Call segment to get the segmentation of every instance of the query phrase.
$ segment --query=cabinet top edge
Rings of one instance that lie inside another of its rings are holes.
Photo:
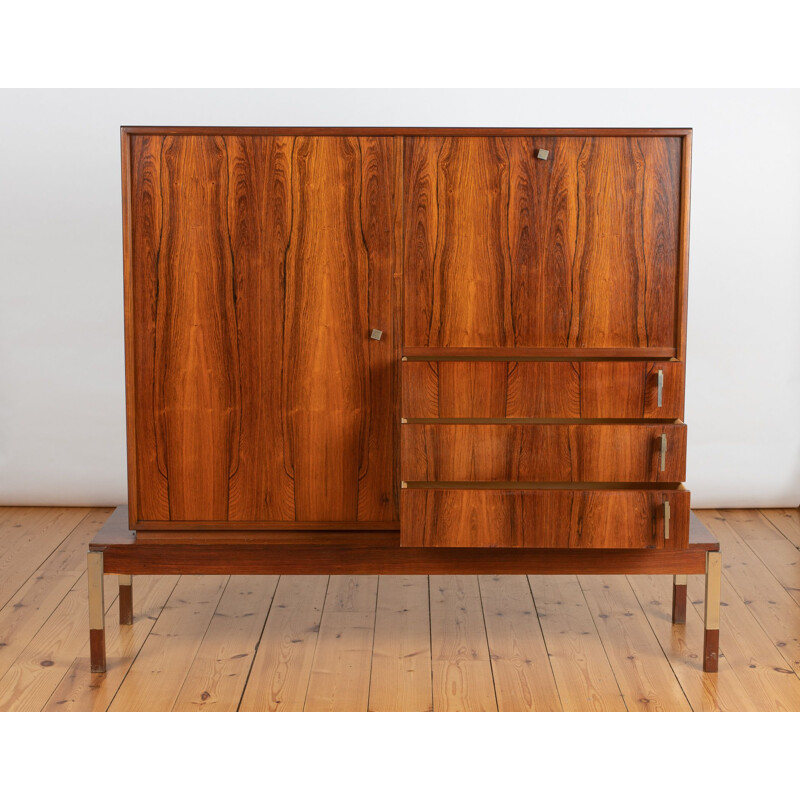
[[[622,137],[626,136],[679,137],[691,136],[693,128],[520,128],[476,127],[283,127],[217,126],[126,126],[120,128],[122,135],[295,135],[336,136],[351,135],[380,136],[571,136]]]

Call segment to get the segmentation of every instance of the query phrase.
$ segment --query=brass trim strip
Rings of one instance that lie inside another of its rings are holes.
[[[103,556],[103,551],[90,551],[87,556],[88,594],[89,602],[89,624],[90,630],[104,630],[104,617],[105,605],[104,601]]]
[[[718,630],[720,625],[721,566],[721,553],[717,551],[709,551],[706,555],[706,573],[704,626],[706,630]]]

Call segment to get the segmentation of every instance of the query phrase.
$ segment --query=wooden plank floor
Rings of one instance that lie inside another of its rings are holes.
[[[698,511],[700,518],[721,541],[723,557],[722,614],[719,674],[706,676],[701,669],[703,577],[690,576],[686,626],[671,625],[671,579],[667,576],[157,576],[134,578],[134,626],[119,626],[116,579],[106,576],[108,672],[97,676],[89,672],[85,556],[88,543],[112,510],[97,508],[5,508],[0,508],[0,710],[359,711],[574,711],[800,711],[800,515],[797,509]]]

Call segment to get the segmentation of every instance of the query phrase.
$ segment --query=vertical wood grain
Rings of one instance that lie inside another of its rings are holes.
[[[331,576],[319,630],[319,636],[310,676],[304,711],[366,711],[368,707],[371,664],[375,623],[378,582],[377,576],[337,576]]]
[[[155,399],[157,372],[155,357],[159,276],[158,264],[162,233],[162,201],[161,180],[163,137],[130,137],[129,144],[131,165],[129,222],[131,237],[126,293],[126,395],[133,408],[128,409],[129,434],[128,451],[135,450],[136,475],[131,496],[131,524],[137,519],[169,519],[170,514],[164,442]],[[135,417],[135,429],[130,425],[132,412]]]
[[[136,420],[138,518],[147,520],[354,521],[398,520],[398,340],[394,333],[393,286],[396,276],[397,141],[391,137],[192,136],[132,137],[131,282],[134,377],[132,388]],[[372,327],[385,331],[380,342],[368,338]]]
[[[482,575],[478,577],[483,613],[490,653],[494,684],[499,711],[561,711],[562,707],[528,581],[525,575]]]
[[[163,144],[161,165],[162,230],[158,261],[155,344],[155,409],[159,421],[157,432],[168,480],[170,516],[176,519],[224,519],[228,516],[229,476],[234,471],[239,418],[238,352],[233,289],[233,261],[227,229],[228,174],[225,141],[220,137],[168,137]]]
[[[369,711],[432,711],[432,704],[429,593],[428,577],[424,575],[408,576],[395,576],[385,575],[379,577],[375,627],[370,678]]]
[[[497,711],[497,703],[477,575],[441,576],[430,575],[431,640],[433,675],[433,699],[434,711]]]
[[[239,706],[240,711],[303,711],[328,583],[328,575],[309,576],[281,576]]]
[[[238,439],[233,443],[236,453],[230,481],[229,519],[237,520],[289,520],[294,518],[294,482],[284,463],[285,423],[282,397],[286,306],[286,251],[290,241],[293,212],[291,191],[293,139],[285,137],[243,137],[227,138],[228,168],[228,225],[232,252],[240,382]]]
[[[675,137],[558,137],[547,138],[407,137],[404,202],[406,218],[405,277],[406,282],[405,345],[441,347],[557,347],[592,348],[676,346],[678,248],[679,244],[681,138]],[[536,159],[535,151],[541,147],[550,151],[548,160]]]

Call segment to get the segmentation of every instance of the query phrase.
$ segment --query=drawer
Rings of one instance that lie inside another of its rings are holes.
[[[402,367],[402,416],[409,419],[488,418],[534,418],[683,419],[684,363],[671,361],[404,361]],[[662,387],[659,393],[659,372]]]
[[[639,488],[614,490],[585,487],[577,489],[535,488],[527,489],[410,486],[401,490],[401,546],[465,547],[609,548],[614,549],[668,548],[685,549],[688,545],[690,493],[679,486],[656,491]]]
[[[685,480],[686,428],[684,424],[501,423],[480,424],[410,423],[401,426],[401,478],[405,481],[646,482],[679,482]]]

